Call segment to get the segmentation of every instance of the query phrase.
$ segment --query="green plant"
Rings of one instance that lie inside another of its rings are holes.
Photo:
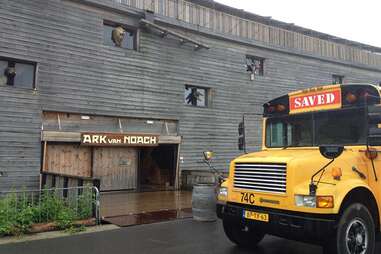
[[[14,222],[14,217],[13,215],[17,212],[15,211],[11,211],[11,207],[16,203],[15,199],[17,195],[7,195],[0,200],[0,235],[7,235],[11,234]]]
[[[45,191],[42,193],[41,202],[38,209],[35,211],[39,214],[35,214],[40,218],[40,222],[50,222],[56,220],[61,210],[62,210],[66,207],[65,203],[63,199],[58,196],[60,195],[56,192],[50,191]]]
[[[0,200],[0,235],[19,235],[28,232],[30,228],[33,223],[33,217],[34,212],[32,207],[28,200],[25,196],[18,198],[16,194],[9,194]]]
[[[83,225],[76,226],[75,224],[75,226],[71,226],[71,227],[65,230],[65,232],[72,234],[73,234],[81,232],[86,231],[86,227]]]
[[[36,197],[36,195],[24,193],[13,193],[0,198],[0,236],[9,235],[20,235],[28,232],[34,223],[45,223],[55,221],[58,228],[63,230],[64,229],[71,233],[79,232],[84,230],[84,226],[76,226],[74,223],[75,220],[92,218],[93,209],[93,194],[91,190],[85,189],[81,195],[75,197],[71,200],[62,197],[59,192],[56,191],[46,190]]]
[[[20,209],[15,216],[14,221],[13,227],[12,234],[17,235],[27,233],[30,229],[33,223],[33,210],[31,206],[27,206]]]
[[[9,221],[0,221],[0,236],[3,236],[11,234],[13,226]]]
[[[82,195],[81,194],[78,198],[78,209],[77,213],[78,219],[85,219],[90,218],[92,217],[93,209],[93,194],[91,191],[87,190],[85,190]]]
[[[72,209],[68,208],[65,208],[59,212],[57,217],[56,221],[58,228],[62,230],[74,227],[75,214],[74,213]]]

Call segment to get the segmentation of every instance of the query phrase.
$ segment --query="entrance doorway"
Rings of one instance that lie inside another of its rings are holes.
[[[100,179],[100,191],[119,191],[142,192],[169,191],[178,189],[178,145],[170,144],[164,144],[154,147],[98,147],[82,146],[77,143],[49,142],[44,145],[44,157],[43,161],[42,172],[48,172],[67,176],[71,176]]]
[[[179,135],[178,120],[166,120],[138,118],[116,117],[92,115],[85,115],[62,112],[43,112],[42,141],[42,174],[58,174],[67,177],[75,176],[82,179],[84,183],[90,179],[96,179],[100,186],[101,196],[101,216],[110,217],[122,215],[152,213],[164,211],[168,213],[178,212],[191,207],[191,193],[179,191],[180,187],[179,181],[180,175],[178,166],[179,152],[182,139]]]
[[[152,191],[175,190],[176,188],[177,150],[177,145],[160,145],[160,146],[149,148],[145,148],[141,150],[140,155],[139,175],[138,179],[139,183],[139,191],[143,192],[148,191]]]

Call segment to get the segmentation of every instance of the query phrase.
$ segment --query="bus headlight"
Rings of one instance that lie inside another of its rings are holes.
[[[321,208],[333,208],[334,206],[334,200],[333,196],[317,196],[299,195],[295,195],[295,205],[299,207]]]
[[[228,188],[226,187],[220,187],[218,191],[218,200],[221,201],[227,201],[228,193]]]
[[[297,195],[295,195],[295,196],[295,202],[296,206],[301,207],[305,207],[316,208],[316,196]]]

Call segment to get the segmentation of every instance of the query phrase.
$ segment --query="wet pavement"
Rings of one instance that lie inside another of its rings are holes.
[[[0,245],[0,254],[106,254],[169,254],[176,253],[185,254],[189,253],[211,254],[244,254],[248,253],[255,254],[322,254],[321,247],[310,245],[273,237],[266,237],[257,249],[250,251],[240,249],[234,246],[225,236],[223,232],[221,222],[213,223],[206,223],[196,222],[191,219],[181,220],[122,228],[114,230],[87,234],[69,236],[60,238],[41,240],[5,245]],[[375,253],[381,253],[380,244]]]
[[[179,210],[189,208],[191,208],[192,191],[164,191],[142,192],[120,191],[114,191],[112,192],[101,192],[101,213],[102,217],[114,217],[135,214],[147,213],[168,210]]]
[[[184,208],[186,209],[171,210],[167,210],[151,212],[136,214],[117,216],[104,218],[104,222],[110,223],[122,227],[136,225],[149,224],[174,220],[179,219],[192,218],[192,208]]]

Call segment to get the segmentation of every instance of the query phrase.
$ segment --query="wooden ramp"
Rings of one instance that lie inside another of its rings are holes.
[[[191,201],[192,193],[188,191],[172,191],[150,192],[143,192],[139,193],[125,191],[127,192],[117,192],[101,193],[101,215],[104,220],[121,226],[128,225],[142,224],[179,218],[187,218],[191,217]]]

